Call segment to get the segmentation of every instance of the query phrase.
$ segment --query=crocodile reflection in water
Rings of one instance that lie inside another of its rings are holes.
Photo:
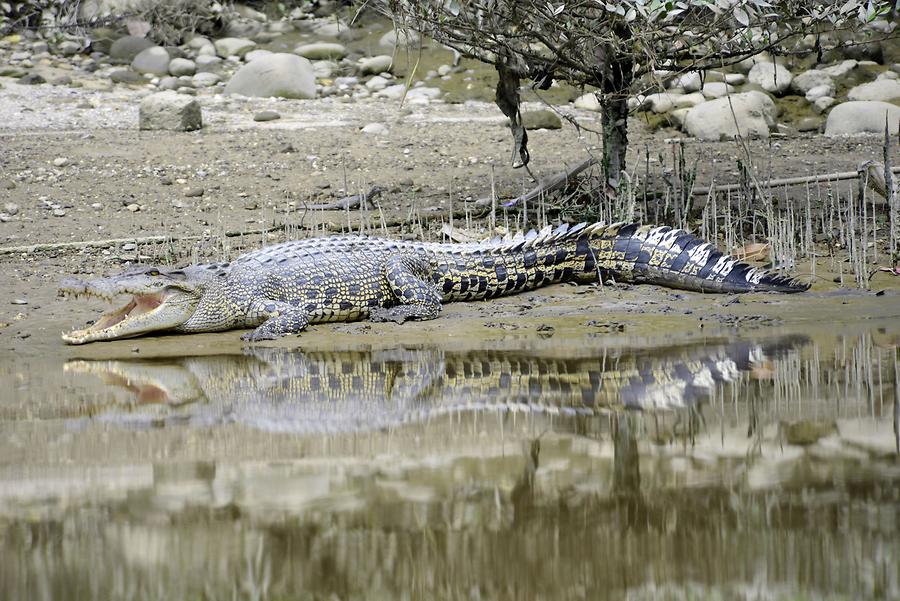
[[[109,386],[130,391],[131,403],[93,412],[95,418],[134,427],[178,423],[198,426],[237,423],[266,430],[307,434],[374,430],[466,411],[524,412],[557,415],[594,415],[621,408],[652,411],[686,408],[706,399],[717,383],[727,382],[808,341],[805,337],[793,336],[758,342],[677,345],[651,349],[608,351],[600,356],[569,357],[537,356],[520,351],[453,352],[428,349],[361,352],[310,352],[255,348],[242,355],[216,355],[154,360],[70,361],[64,366],[68,372],[98,374]]]

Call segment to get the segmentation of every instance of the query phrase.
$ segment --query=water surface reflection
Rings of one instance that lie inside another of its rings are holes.
[[[897,350],[884,331],[832,338],[797,336],[609,349],[465,352],[423,348],[324,353],[260,349],[245,354],[149,360],[70,361],[47,378],[64,396],[25,385],[40,378],[0,372],[0,384],[12,381],[30,402],[4,402],[0,412],[0,536],[0,598],[241,599],[729,599],[900,598],[900,466],[897,449]]]

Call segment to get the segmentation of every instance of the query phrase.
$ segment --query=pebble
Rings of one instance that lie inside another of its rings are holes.
[[[66,211],[65,210],[61,208],[56,208],[58,209],[53,209],[52,214],[56,217],[62,217],[66,215]]]
[[[205,193],[205,189],[198,187],[191,187],[186,189],[184,193],[185,197],[202,197]]]
[[[368,124],[361,128],[361,132],[365,134],[379,135],[383,135],[388,133],[388,129],[386,125],[382,123],[374,122]]]
[[[126,206],[126,209],[131,212],[138,212],[140,211],[140,207],[139,205],[135,203],[131,203]]]
[[[132,251],[136,250],[136,245],[133,243],[127,243],[122,246],[122,250],[125,251]]]
[[[11,220],[11,216],[4,212],[0,212],[0,222],[5,223],[10,221]]]
[[[11,304],[16,305],[27,305],[28,303],[29,302],[25,299],[18,298],[11,300]]]
[[[4,212],[10,215],[16,215],[19,211],[19,206],[12,202],[4,204]]]
[[[281,115],[274,111],[266,110],[255,114],[252,119],[257,122],[265,122],[280,119]]]
[[[54,166],[59,167],[64,167],[69,165],[71,161],[67,158],[63,157],[58,157],[53,160],[53,162]]]

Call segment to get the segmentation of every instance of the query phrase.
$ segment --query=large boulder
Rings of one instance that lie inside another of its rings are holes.
[[[133,60],[131,65],[134,70],[139,73],[156,75],[161,76],[168,75],[168,69],[170,61],[170,56],[166,49],[158,46],[152,46],[141,51]]]
[[[811,69],[799,74],[793,78],[790,85],[791,89],[795,94],[805,96],[811,89],[825,85],[834,87],[832,76],[826,72],[818,69]]]
[[[687,133],[700,139],[711,140],[728,139],[738,134],[753,137],[768,137],[770,129],[775,123],[777,111],[774,101],[766,94],[758,91],[751,91],[705,102],[690,109],[684,118],[684,128]]]
[[[791,72],[783,66],[772,62],[757,62],[750,70],[748,74],[748,79],[749,83],[758,85],[768,92],[778,95],[784,94],[788,89],[793,78]]]
[[[900,81],[892,79],[881,78],[877,80],[856,86],[850,89],[847,95],[849,100],[854,101],[889,101],[895,99],[900,98]]]
[[[224,94],[241,94],[245,96],[295,98],[303,99],[315,98],[316,92],[314,71],[310,61],[294,54],[282,53],[273,54],[259,58],[241,67],[230,80],[224,90]]]
[[[338,59],[344,58],[348,53],[347,48],[343,45],[338,43],[318,42],[319,43],[302,44],[294,48],[293,52],[300,56],[311,60]]]
[[[109,52],[110,57],[117,60],[130,62],[142,51],[155,45],[152,41],[144,37],[130,36],[124,36],[112,43]]]
[[[139,113],[139,129],[144,130],[159,130],[190,131],[202,128],[202,116],[200,106],[196,99],[171,91],[164,91],[147,96],[141,101]]]
[[[887,119],[888,131],[895,132],[900,124],[900,107],[886,102],[876,101],[848,101],[840,104],[831,109],[826,122],[825,134],[830,136],[846,134],[873,133],[883,133]]]

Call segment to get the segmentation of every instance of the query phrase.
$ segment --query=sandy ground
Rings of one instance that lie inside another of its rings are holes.
[[[235,100],[202,96],[206,127],[197,133],[143,132],[137,130],[137,107],[143,91],[122,89],[111,93],[5,83],[0,96],[4,119],[0,131],[0,207],[14,203],[19,211],[0,227],[0,356],[75,352],[63,346],[58,334],[97,315],[97,302],[58,300],[55,287],[66,274],[107,274],[132,261],[176,263],[231,257],[248,248],[294,236],[315,235],[384,222],[405,222],[390,235],[435,237],[450,208],[459,211],[468,200],[489,196],[492,182],[499,196],[514,196],[534,185],[525,172],[509,168],[511,140],[499,110],[487,103],[413,105],[377,99],[345,103],[333,98],[316,101]],[[873,290],[890,289],[882,296],[839,290],[832,273],[849,269],[826,258],[818,261],[812,293],[791,297],[752,295],[740,299],[664,291],[651,287],[600,289],[561,286],[509,299],[448,307],[439,321],[399,327],[380,324],[318,326],[302,337],[281,344],[323,345],[421,341],[432,337],[446,343],[447,328],[473,333],[475,345],[511,334],[537,336],[536,327],[555,318],[557,329],[579,328],[599,315],[611,321],[628,321],[630,334],[647,329],[695,330],[712,322],[727,328],[846,316],[846,302],[873,316],[890,317],[900,312],[896,280],[887,275],[875,276]],[[804,135],[751,143],[753,158],[761,172],[776,177],[853,170],[861,161],[880,155],[878,137],[833,139]],[[596,134],[567,125],[562,129],[531,131],[532,171],[540,178],[581,161],[596,145]],[[718,183],[733,181],[740,149],[733,143],[686,142],[688,160],[698,162],[700,186],[715,176]],[[637,117],[631,123],[632,165],[649,155],[654,172],[671,161],[670,131],[649,132]],[[305,211],[305,204],[327,202],[375,185],[385,188],[377,212]],[[110,344],[101,353],[153,348],[162,353],[175,337]],[[193,338],[198,347],[240,344],[237,332]],[[31,244],[102,241],[92,247],[49,250],[15,250]],[[266,123],[254,123],[252,115],[262,109],[277,109],[283,119]],[[359,132],[362,125],[377,121],[388,125],[388,133],[374,136]],[[596,114],[572,112],[585,127],[599,128]],[[140,242],[141,238],[163,235],[172,239],[164,244]],[[274,228],[287,228],[265,234],[230,235]],[[800,275],[811,272],[809,264],[797,266]],[[498,320],[511,320],[509,326],[496,327]]]

